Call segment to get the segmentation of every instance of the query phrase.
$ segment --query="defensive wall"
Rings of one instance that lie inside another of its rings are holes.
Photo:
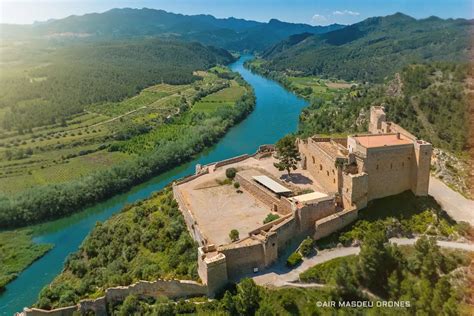
[[[106,289],[104,296],[96,299],[88,299],[82,300],[76,305],[50,310],[46,310],[35,308],[24,308],[23,312],[15,314],[18,316],[71,316],[78,313],[83,314],[90,312],[100,316],[107,315],[106,304],[123,301],[129,295],[136,295],[140,297],[150,297],[157,298],[161,296],[165,296],[173,299],[195,297],[208,295],[208,291],[207,286],[194,281],[180,280],[159,280],[155,281],[140,281],[128,286],[124,286],[114,287]]]

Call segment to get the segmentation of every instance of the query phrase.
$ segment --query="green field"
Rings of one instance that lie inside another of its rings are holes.
[[[211,72],[198,71],[194,73],[202,78],[191,84],[173,85],[163,83],[146,88],[137,95],[119,102],[111,102],[89,105],[83,112],[73,115],[63,122],[34,128],[26,132],[0,130],[0,191],[9,194],[14,194],[26,189],[40,185],[67,182],[107,168],[154,150],[160,142],[165,142],[176,136],[176,132],[187,127],[175,122],[178,117],[186,116],[186,112],[203,112],[210,113],[217,108],[233,106],[247,90],[233,79],[222,78],[222,74],[230,73],[227,67],[214,67]],[[109,149],[113,143],[115,147],[120,146],[120,151]]]
[[[222,107],[233,106],[237,100],[239,100],[245,92],[245,88],[239,86],[234,83],[234,85],[211,94],[201,99],[200,101],[193,105],[193,111],[198,112],[202,112],[207,113],[212,112]]]
[[[47,244],[35,244],[32,240],[31,231],[27,230],[18,230],[12,231],[0,232],[0,293],[6,284],[15,278],[19,272],[20,272],[52,248],[54,246]]]

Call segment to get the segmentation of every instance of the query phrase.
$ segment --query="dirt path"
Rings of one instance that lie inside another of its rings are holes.
[[[270,268],[256,275],[251,276],[256,283],[263,286],[283,287],[296,285],[292,283],[299,281],[299,274],[318,264],[320,264],[336,258],[341,257],[358,254],[360,251],[360,247],[343,247],[319,251],[316,255],[310,258],[306,258],[299,266],[293,269],[288,269],[283,262],[279,262]],[[441,247],[456,249],[460,249],[474,252],[474,244],[472,244],[444,241],[438,241],[437,244]],[[417,238],[410,239],[406,238],[393,238],[389,241],[401,245],[412,245],[416,242]],[[308,285],[303,285],[300,287],[319,287],[319,284],[310,284]]]
[[[474,226],[474,201],[466,198],[459,193],[454,191],[441,181],[434,177],[430,177],[429,194],[435,198],[442,207],[454,220],[459,221],[464,221],[469,223]]]

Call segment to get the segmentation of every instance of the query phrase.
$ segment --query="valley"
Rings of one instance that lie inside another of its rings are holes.
[[[202,276],[199,245],[193,233],[199,221],[189,222],[174,191],[175,181],[199,172],[216,172],[212,163],[247,154],[269,155],[266,151],[286,135],[307,142],[315,135],[341,149],[350,135],[366,133],[371,123],[371,106],[383,106],[388,117],[417,137],[434,145],[431,174],[470,199],[468,121],[470,89],[467,62],[469,31],[473,20],[429,18],[416,19],[401,13],[367,19],[351,25],[329,24],[323,27],[271,19],[268,23],[206,15],[184,15],[149,9],[114,9],[103,13],[69,17],[31,25],[2,25],[0,50],[0,249],[0,315],[10,315],[28,305],[45,309],[73,306],[84,298],[98,305],[110,288],[163,279],[191,280],[199,287],[210,286]],[[467,252],[439,250],[435,238],[463,245],[472,239],[472,229],[467,222],[455,222],[432,196],[417,196],[408,191],[371,201],[361,209],[352,223],[316,241],[309,237],[299,245],[288,243],[274,267],[275,271],[303,271],[324,248],[360,247],[360,255],[340,258],[310,268],[286,288],[276,289],[258,281],[261,270],[218,292],[215,301],[202,296],[187,301],[131,295],[107,302],[107,314],[227,314],[320,313],[312,302],[324,300],[410,300],[418,303],[401,312],[408,314],[441,310],[450,315],[469,313],[469,292],[463,289],[473,277]],[[215,182],[243,198],[242,183],[228,179]],[[283,223],[275,206],[262,223]],[[415,247],[391,245],[389,238],[408,238]],[[216,257],[221,246],[207,245],[203,256]],[[257,233],[249,233],[250,238],[268,238],[271,225]],[[336,158],[334,168],[344,167],[344,173],[358,164],[340,166]],[[335,194],[333,205],[341,206],[340,195]]]

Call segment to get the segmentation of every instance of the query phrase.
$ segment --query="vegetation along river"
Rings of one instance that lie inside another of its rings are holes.
[[[104,221],[122,208],[125,204],[149,197],[153,192],[161,189],[172,181],[193,173],[197,164],[204,164],[221,160],[246,153],[254,153],[260,145],[274,143],[283,136],[288,133],[296,130],[299,115],[302,109],[307,105],[306,101],[289,92],[277,83],[255,74],[244,68],[243,63],[252,56],[246,56],[242,57],[230,66],[232,70],[240,73],[243,77],[254,89],[256,96],[256,106],[254,111],[243,121],[231,129],[217,144],[200,155],[190,162],[175,168],[152,179],[124,193],[79,213],[66,218],[42,225],[35,229],[36,236],[34,241],[42,243],[51,243],[55,245],[53,249],[21,273],[16,279],[6,286],[6,290],[0,296],[0,315],[11,315],[17,311],[21,311],[24,306],[30,306],[36,301],[39,291],[52,280],[61,270],[67,255],[77,250],[83,240],[94,226],[97,221]]]

